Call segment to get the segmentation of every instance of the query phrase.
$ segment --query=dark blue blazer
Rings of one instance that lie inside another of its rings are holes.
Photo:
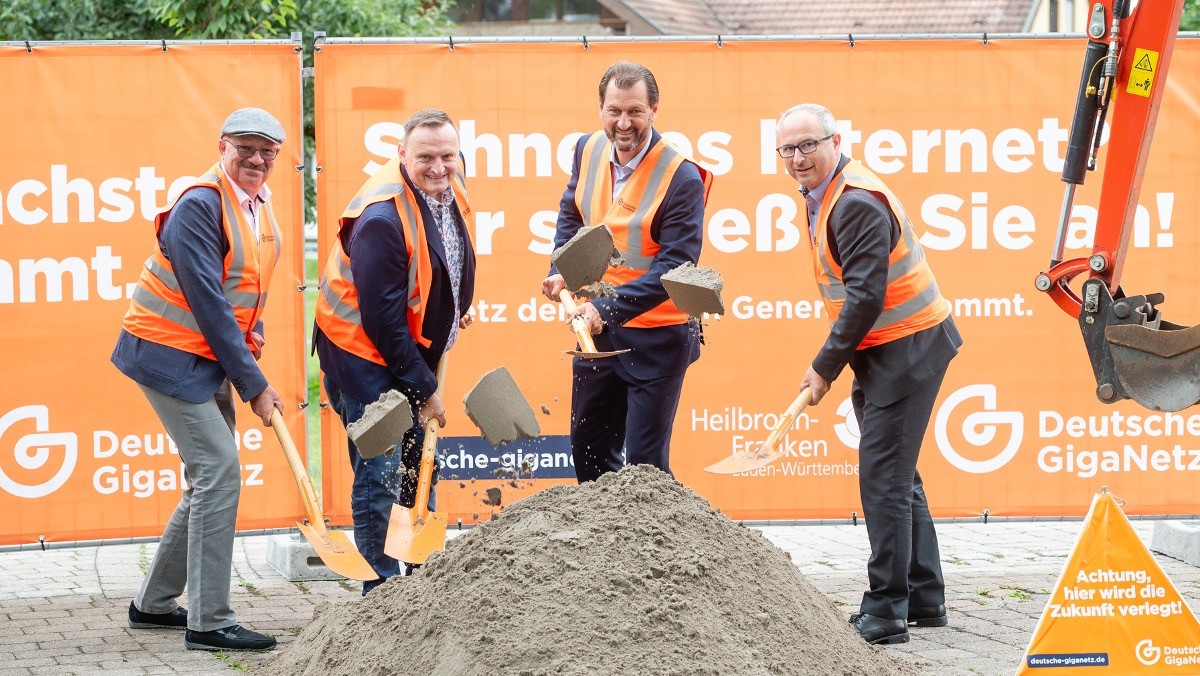
[[[440,232],[424,200],[417,199],[431,255],[432,281],[421,333],[432,342],[428,348],[419,345],[410,333],[407,322],[407,275],[409,262],[401,228],[402,222],[393,199],[372,204],[341,232],[341,246],[349,253],[364,330],[388,365],[383,366],[354,355],[337,346],[314,326],[314,346],[319,356],[322,370],[347,395],[363,403],[372,403],[389,390],[398,390],[413,402],[424,402],[437,391],[436,365],[445,349],[452,326],[472,305],[476,262],[462,216],[455,206],[454,213],[464,245],[464,258],[460,286],[459,312],[455,312],[450,278]],[[410,190],[418,191],[402,166],[401,172]]]
[[[170,212],[158,239],[164,255],[170,261],[184,296],[204,337],[217,358],[212,360],[140,338],[122,330],[110,359],[121,372],[140,384],[165,394],[197,404],[208,401],[228,378],[243,401],[248,401],[266,389],[268,382],[247,347],[245,337],[223,292],[224,259],[230,247],[221,220],[221,197],[215,189],[199,186],[184,193]],[[261,320],[255,330],[261,334],[263,330]]]
[[[662,275],[686,262],[698,263],[703,243],[704,185],[696,166],[686,161],[673,176],[662,204],[654,216],[651,227],[651,236],[661,247],[648,272],[634,281],[622,286],[616,297],[599,298],[592,301],[606,323],[604,330],[593,338],[597,349],[603,351],[631,349],[618,357],[627,371],[638,380],[649,380],[683,373],[699,356],[700,330],[697,323],[655,328],[625,328],[622,324],[655,307],[669,298],[660,280]],[[584,136],[578,141],[575,151],[571,177],[561,200],[554,243],[555,248],[562,246],[583,226],[582,217],[575,203],[575,192],[579,177],[582,154],[588,137]],[[652,129],[651,146],[661,142],[661,135]]]

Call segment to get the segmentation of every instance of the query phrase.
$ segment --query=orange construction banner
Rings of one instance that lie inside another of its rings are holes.
[[[1095,495],[1078,539],[1035,630],[1018,673],[1081,674],[1200,674],[1200,622],[1136,533],[1113,496],[1106,492]]]
[[[0,545],[159,536],[187,481],[177,450],[137,386],[109,362],[134,285],[154,243],[153,216],[193,178],[216,162],[221,123],[230,112],[245,105],[266,108],[282,122],[288,135],[269,183],[284,242],[265,315],[264,372],[288,406],[285,419],[303,448],[304,424],[303,300],[296,287],[303,285],[302,139],[299,42],[165,43],[0,46],[0,79],[8,93],[0,115],[0,264],[0,450]],[[290,526],[303,511],[291,473],[273,433],[238,402],[238,429],[243,485],[238,526],[243,529]]]
[[[598,81],[615,60],[640,61],[655,73],[661,93],[656,128],[716,176],[705,216],[702,264],[723,274],[726,314],[703,321],[706,341],[700,360],[689,369],[673,431],[671,460],[675,476],[735,519],[848,519],[863,512],[858,498],[858,429],[849,401],[851,374],[846,371],[820,405],[805,409],[784,441],[785,458],[747,476],[716,476],[701,468],[764,439],[783,412],[830,329],[805,252],[803,203],[774,150],[774,124],[780,112],[803,101],[823,103],[837,116],[844,151],[878,174],[902,200],[966,342],[943,383],[919,466],[935,517],[1082,515],[1081,505],[1102,483],[1127,496],[1142,515],[1200,512],[1200,412],[1165,413],[1100,403],[1076,323],[1036,290],[1032,281],[1048,264],[1062,197],[1061,171],[1085,45],[1078,39],[898,39],[820,40],[456,42],[331,40],[321,44],[315,58],[320,261],[328,255],[338,215],[363,181],[395,154],[405,118],[422,107],[444,108],[458,124],[476,225],[478,265],[474,326],[462,334],[450,363],[440,508],[467,522],[486,515],[484,487],[499,487],[516,495],[574,477],[568,446],[571,337],[557,305],[541,296],[559,203],[568,179],[574,141],[599,128]],[[1175,48],[1149,164],[1135,217],[1124,281],[1132,293],[1167,292],[1166,315],[1181,324],[1200,316],[1200,286],[1191,272],[1200,249],[1200,232],[1187,226],[1200,220],[1200,154],[1192,152],[1200,91],[1200,41],[1181,37]],[[538,411],[545,438],[493,448],[481,440],[458,402],[483,372],[505,365]],[[326,509],[346,524],[350,483],[343,428],[328,410],[322,424]],[[1098,174],[1078,195],[1065,246],[1070,257],[1088,251],[1100,183]],[[507,483],[494,475],[523,460],[533,467],[536,480]]]

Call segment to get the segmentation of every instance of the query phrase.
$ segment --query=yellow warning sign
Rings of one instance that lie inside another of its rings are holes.
[[[1017,674],[1039,674],[1044,676],[1120,674],[1200,674],[1200,623],[1132,527],[1111,494],[1096,495],[1078,539],[1035,630]]]
[[[1134,52],[1134,64],[1128,80],[1126,91],[1130,93],[1145,97],[1149,97],[1157,68],[1159,57],[1159,52],[1138,48]]]

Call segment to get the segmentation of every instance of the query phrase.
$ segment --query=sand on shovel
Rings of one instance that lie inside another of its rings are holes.
[[[619,257],[620,253],[615,247],[611,232],[606,225],[600,225],[582,228],[567,242],[552,252],[551,263],[563,277],[568,290],[575,294],[585,287],[601,280],[612,261]]]
[[[381,455],[392,449],[401,439],[404,433],[411,428],[414,422],[408,400],[398,391],[392,390],[385,393],[375,402],[367,406],[361,419],[347,426],[348,437],[353,441],[361,456],[371,458]]]
[[[495,519],[453,539],[413,578],[394,577],[364,597],[319,606],[311,623],[280,656],[263,666],[272,674],[374,674],[479,676],[605,675],[815,676],[880,674],[916,676],[927,672],[905,655],[867,645],[853,631],[845,617],[801,575],[786,555],[757,532],[741,527],[710,507],[704,499],[655,468],[637,465],[580,486],[555,486],[505,508]]]
[[[463,398],[468,416],[480,430],[484,438],[494,446],[515,440],[535,437],[540,434],[540,426],[531,407],[510,374],[505,367],[498,367],[484,375]]]
[[[661,280],[665,290],[678,308],[692,317],[700,318],[705,313],[720,315],[725,314],[725,307],[721,295],[723,288],[723,278],[714,270],[687,262],[662,275]]]

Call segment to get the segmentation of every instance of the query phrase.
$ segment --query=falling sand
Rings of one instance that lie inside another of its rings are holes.
[[[852,630],[843,615],[801,575],[786,555],[757,532],[740,526],[711,508],[704,499],[653,467],[636,466],[580,486],[555,486],[503,509],[495,519],[449,541],[414,578],[393,578],[363,598],[319,606],[311,623],[285,652],[264,667],[265,673],[288,674],[543,676],[549,674],[804,676],[887,674],[917,676],[923,671],[905,656],[867,645]]]

